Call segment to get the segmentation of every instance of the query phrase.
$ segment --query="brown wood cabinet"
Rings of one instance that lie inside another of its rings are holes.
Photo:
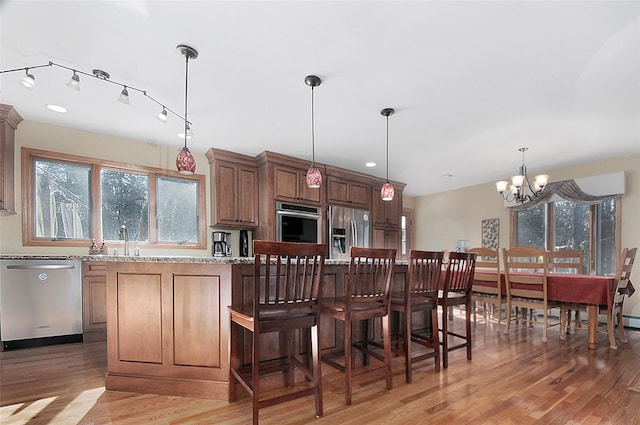
[[[371,185],[337,177],[330,176],[326,178],[327,186],[327,203],[331,205],[341,205],[356,208],[371,209]]]
[[[15,214],[14,173],[14,160],[15,132],[19,124],[23,119],[11,105],[0,104],[0,215]]]
[[[316,205],[321,203],[322,197],[320,188],[312,189],[307,187],[306,180],[306,173],[307,169],[302,169],[281,165],[274,165],[274,189],[275,199],[287,202],[291,202],[312,204]]]
[[[211,169],[212,216],[211,225],[216,226],[250,228],[258,226],[258,171],[253,158],[230,152],[212,148],[206,153]]]
[[[392,248],[398,249],[397,257],[400,257],[401,228],[378,226],[373,226],[373,245],[374,247],[391,249]]]
[[[401,223],[402,195],[402,189],[399,189],[394,183],[395,195],[392,201],[383,201],[380,195],[381,185],[374,186],[372,197],[373,201],[373,222],[374,226],[395,226],[399,227]]]
[[[108,262],[107,267],[107,319],[109,325],[107,331],[107,373],[105,384],[108,389],[148,393],[182,395],[219,399],[226,399],[228,384],[228,351],[229,317],[226,307],[231,304],[231,264],[165,263],[151,262]]]
[[[83,263],[83,276],[82,280],[83,298],[83,342],[106,341],[107,318],[106,293],[106,262],[101,262],[88,261]]]

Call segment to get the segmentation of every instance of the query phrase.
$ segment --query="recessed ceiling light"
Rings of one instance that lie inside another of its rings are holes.
[[[64,107],[59,105],[53,104],[46,104],[46,107],[50,110],[54,112],[62,113],[66,113],[67,111],[68,110]]]
[[[364,165],[367,167],[375,167],[377,164],[374,162],[368,162]]]

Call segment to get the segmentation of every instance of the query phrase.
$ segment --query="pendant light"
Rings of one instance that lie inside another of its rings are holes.
[[[384,201],[392,201],[394,197],[394,190],[393,186],[389,181],[389,135],[388,124],[389,116],[393,115],[395,111],[391,108],[386,108],[380,111],[380,114],[386,117],[386,183],[382,186],[381,191],[381,199]]]
[[[185,57],[185,97],[184,130],[184,146],[179,153],[176,159],[177,170],[182,174],[191,174],[195,173],[196,165],[195,160],[187,145],[189,125],[187,112],[188,106],[188,69],[189,59],[196,59],[198,56],[198,51],[192,47],[184,44],[181,44],[176,47]]]
[[[321,84],[321,79],[314,75],[305,76],[305,83],[311,87],[311,112],[312,134],[312,163],[306,174],[306,180],[308,188],[320,188],[322,181],[322,176],[320,170],[316,167],[315,160],[315,141],[314,118],[314,88]]]

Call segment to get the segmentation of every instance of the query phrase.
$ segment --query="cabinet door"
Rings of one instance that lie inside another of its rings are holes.
[[[298,178],[298,170],[278,166],[274,166],[274,191],[275,197],[284,199],[285,200],[292,200],[296,201],[299,199],[298,190],[299,185]]]
[[[394,248],[398,250],[397,257],[400,257],[400,229],[378,227],[374,227],[373,232],[373,243],[374,247],[378,248],[382,248],[389,249]]]
[[[333,204],[347,204],[349,199],[348,198],[348,183],[345,181],[329,177],[327,180],[327,189],[328,203]]]
[[[106,329],[107,320],[106,317],[106,275],[100,276],[85,276],[83,279],[83,326],[84,330]]]
[[[245,225],[258,226],[258,174],[256,169],[247,167],[240,167],[238,171],[238,184],[237,217],[238,221],[241,225]]]
[[[394,198],[390,201],[383,201],[380,196],[380,188],[378,187],[373,190],[373,203],[374,225],[393,226],[400,226],[401,216],[401,211],[402,195],[401,191],[396,191]]]
[[[351,204],[355,207],[361,207],[366,209],[370,209],[370,199],[371,187],[367,185],[359,183],[351,183],[349,186],[349,200]]]
[[[301,202],[301,201],[313,204],[318,204],[321,200],[321,195],[320,188],[308,188],[306,184],[306,170],[302,170],[294,168],[279,166],[274,166],[274,194],[276,199],[287,201]]]
[[[216,173],[216,191],[215,208],[217,212],[215,222],[215,224],[236,224],[236,198],[238,191],[238,186],[236,182],[237,166],[228,163],[218,162],[215,167]]]

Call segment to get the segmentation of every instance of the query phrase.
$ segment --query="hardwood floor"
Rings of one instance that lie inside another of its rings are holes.
[[[260,410],[260,417],[263,424],[416,424],[420,423],[477,424],[640,424],[640,392],[630,391],[628,385],[640,371],[640,331],[628,331],[629,343],[620,345],[618,351],[611,351],[605,335],[599,335],[597,350],[587,350],[586,334],[568,335],[566,341],[559,341],[557,328],[550,329],[548,343],[541,343],[542,329],[521,327],[506,335],[496,332],[495,323],[484,324],[480,314],[474,326],[473,360],[467,363],[464,349],[451,352],[449,369],[435,374],[431,358],[414,371],[412,384],[405,384],[403,357],[396,357],[393,364],[394,388],[386,391],[383,370],[361,375],[362,365],[356,368],[352,406],[344,406],[343,374],[323,366],[324,418],[315,419],[312,396]],[[229,404],[225,401],[108,391],[104,389],[104,374],[106,370],[106,348],[104,343],[61,345],[12,351],[0,353],[0,424],[245,424],[251,422],[251,403],[241,390],[239,402]],[[453,325],[463,327],[462,321],[456,317]]]

